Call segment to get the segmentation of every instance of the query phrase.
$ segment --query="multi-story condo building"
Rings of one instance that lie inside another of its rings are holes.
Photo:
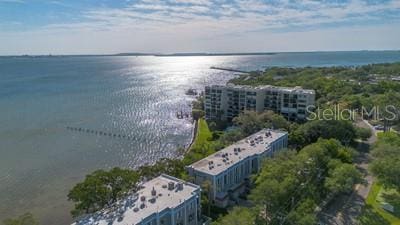
[[[198,186],[167,175],[162,175],[141,185],[138,191],[119,201],[111,207],[105,209],[81,219],[72,225],[164,225],[198,225],[203,224],[201,220],[200,199],[200,187]]]
[[[208,183],[210,188],[208,192],[209,197],[216,206],[225,207],[236,201],[240,194],[244,193],[248,187],[248,178],[253,173],[259,171],[261,162],[263,158],[272,156],[277,152],[287,147],[288,137],[288,133],[284,131],[264,129],[256,133],[211,155],[199,161],[194,163],[186,168],[189,174],[193,179],[194,183],[201,185]]]
[[[205,99],[204,104],[206,116],[207,119],[216,120],[231,120],[244,111],[253,111],[262,112],[266,110],[271,110],[284,116],[290,120],[305,120],[308,114],[306,108],[315,104],[315,91],[296,87],[293,88],[270,86],[271,85],[255,87],[229,84],[225,86],[219,85],[206,86],[205,91]]]

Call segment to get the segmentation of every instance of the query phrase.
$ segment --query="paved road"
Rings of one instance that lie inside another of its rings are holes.
[[[359,146],[359,150],[360,154],[355,161],[357,167],[364,175],[365,180],[365,184],[357,185],[352,193],[348,195],[342,195],[337,197],[321,212],[319,216],[321,224],[334,225],[348,225],[357,224],[357,217],[360,215],[366,199],[370,190],[373,180],[372,176],[368,174],[368,164],[370,160],[369,153],[369,146],[373,144],[377,140],[376,133],[375,129],[366,121],[359,121],[356,125],[360,127],[369,128],[373,131],[373,135],[366,141],[362,142]]]

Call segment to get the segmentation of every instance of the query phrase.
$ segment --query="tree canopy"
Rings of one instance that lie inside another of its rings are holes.
[[[258,113],[253,111],[246,111],[233,119],[233,123],[239,127],[241,131],[243,136],[248,136],[264,128],[283,129],[289,130],[290,124],[282,115],[277,114],[272,111],[267,111],[262,113]]]
[[[71,212],[74,217],[82,214],[94,212],[106,206],[108,206],[115,202],[129,191],[136,189],[136,185],[139,180],[139,174],[132,170],[118,168],[114,168],[109,171],[98,170],[86,176],[84,181],[75,185],[68,195],[68,199],[75,203],[75,209]]]
[[[294,146],[298,148],[302,148],[309,144],[316,142],[319,138],[323,138],[327,139],[332,138],[339,140],[343,144],[348,144],[352,142],[357,136],[357,132],[353,125],[350,121],[342,120],[313,120],[301,125],[289,135],[289,143]]]
[[[372,154],[375,158],[371,165],[371,170],[381,183],[385,186],[389,188],[394,188],[400,192],[400,135],[392,132],[387,132],[385,133],[379,134],[377,142],[373,148]]]
[[[256,215],[253,213],[255,212],[250,210],[252,209],[241,207],[235,207],[229,212],[229,216],[220,217],[217,221],[213,222],[212,225],[254,225]]]

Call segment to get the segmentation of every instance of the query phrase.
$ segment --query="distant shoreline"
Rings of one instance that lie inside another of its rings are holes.
[[[305,51],[293,52],[289,51],[285,52],[245,52],[223,53],[195,53],[197,52],[189,53],[172,53],[168,54],[160,53],[127,53],[105,54],[76,54],[54,55],[50,54],[46,55],[31,55],[27,54],[21,55],[0,55],[0,57],[19,57],[23,58],[50,57],[90,57],[113,56],[143,56],[166,57],[173,57],[196,56],[240,56],[265,55],[288,54],[294,54],[299,53],[297,54],[314,53],[324,53],[347,52],[400,52],[400,50],[356,50],[352,51]]]

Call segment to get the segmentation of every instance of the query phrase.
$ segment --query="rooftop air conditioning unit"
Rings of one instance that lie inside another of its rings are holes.
[[[168,190],[173,190],[175,187],[174,181],[173,183],[172,181],[168,183]]]
[[[181,182],[180,181],[177,185],[177,189],[179,190],[183,190],[184,184]]]

